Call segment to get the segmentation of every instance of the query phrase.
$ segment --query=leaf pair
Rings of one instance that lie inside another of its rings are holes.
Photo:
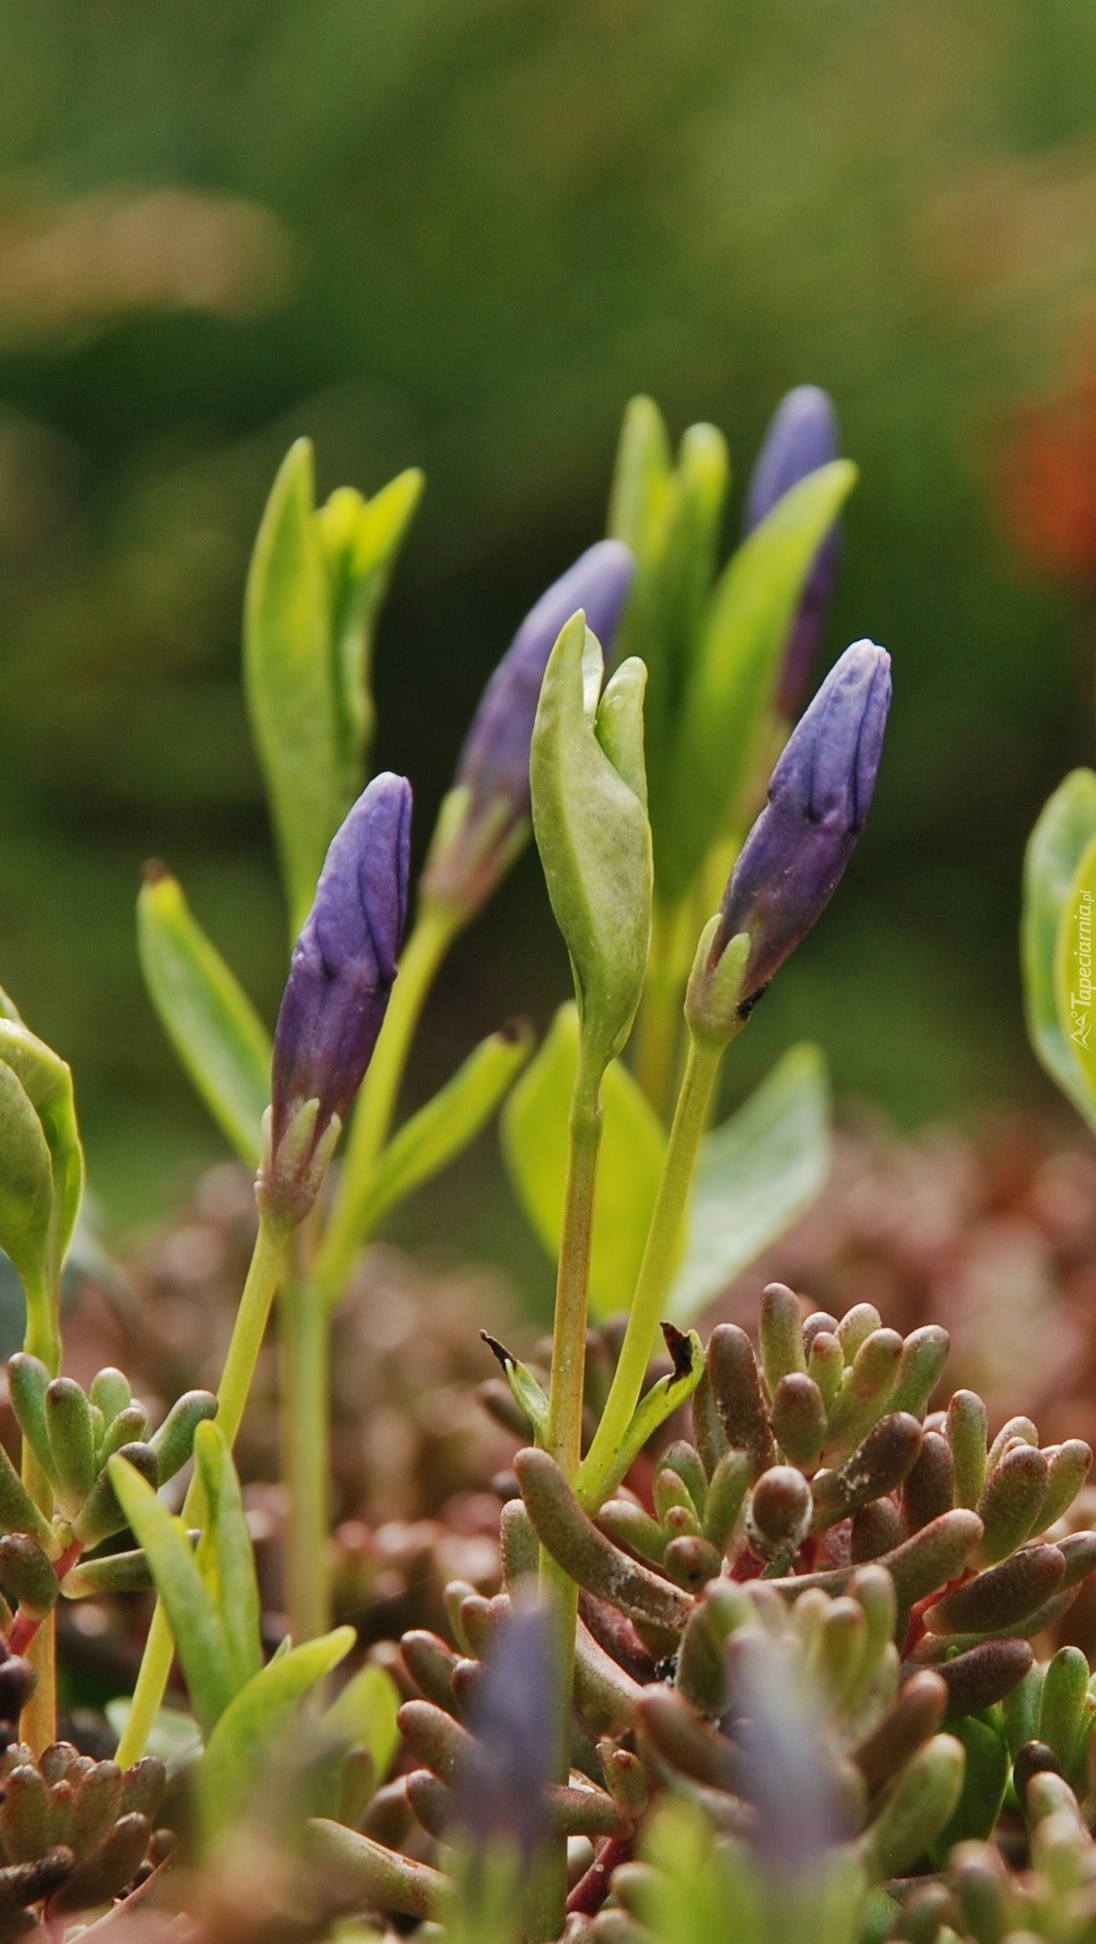
[[[830,1165],[828,1084],[820,1050],[804,1042],[786,1053],[744,1107],[703,1141],[686,1236],[682,1236],[669,1316],[678,1323],[690,1321],[809,1207],[823,1187]],[[626,1068],[615,1060],[606,1071],[603,1087],[603,1128],[596,1195],[590,1294],[597,1316],[628,1309],[635,1287],[666,1148],[666,1137],[658,1118]],[[549,1253],[557,1254],[562,1230],[567,1143],[567,1111],[578,1061],[578,1021],[574,1006],[561,1007],[537,1056],[511,1095],[502,1119],[503,1150],[511,1179],[534,1230]]]

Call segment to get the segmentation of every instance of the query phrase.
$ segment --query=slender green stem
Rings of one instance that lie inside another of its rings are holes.
[[[332,1306],[341,1299],[360,1242],[373,1169],[390,1131],[410,1047],[428,993],[442,961],[460,927],[460,920],[446,907],[428,904],[421,910],[401,958],[384,1023],[354,1111],[339,1188],[314,1267],[313,1281]]]
[[[677,1244],[699,1148],[707,1120],[708,1107],[724,1046],[712,1040],[699,1040],[690,1035],[688,1056],[670,1134],[660,1182],[622,1349],[601,1421],[578,1476],[578,1490],[586,1507],[596,1506],[638,1402],[673,1274]]]
[[[665,1122],[669,1117],[679,1062],[682,1019],[681,1004],[687,967],[682,974],[676,936],[676,916],[656,904],[647,974],[635,1030],[634,1051],[636,1077],[645,1095]]]
[[[20,1718],[20,1736],[36,1754],[56,1740],[56,1652],[55,1617],[51,1612],[37,1629],[25,1652],[37,1675],[36,1687]],[[39,1358],[53,1377],[59,1373],[61,1358],[59,1286],[44,1282],[27,1289],[27,1321],[23,1350]],[[24,1439],[22,1459],[22,1478],[36,1504],[49,1520],[53,1510],[53,1490],[48,1477]]]
[[[317,1291],[305,1281],[286,1277],[280,1291],[282,1477],[289,1490],[286,1559],[289,1630],[295,1645],[319,1636],[329,1625],[328,1529],[330,1317]]]
[[[218,1392],[218,1424],[230,1448],[238,1434],[283,1263],[289,1232],[273,1228],[260,1216],[259,1231],[237,1313]],[[128,1719],[115,1758],[125,1769],[142,1757],[170,1675],[174,1643],[162,1602],[157,1600]],[[191,1482],[183,1507],[183,1519],[191,1520],[204,1513],[202,1488],[196,1476]]]
[[[601,1062],[592,1063],[582,1044],[571,1105],[563,1230],[558,1267],[546,1447],[570,1480],[576,1476],[580,1464],[588,1297],[597,1163],[602,1129]],[[556,1780],[566,1784],[570,1774],[577,1586],[542,1548],[540,1564],[540,1584],[552,1607],[555,1621],[558,1712],[556,1726]],[[566,1892],[566,1840],[552,1842],[536,1884],[530,1890],[529,1944],[557,1938],[564,1924]]]

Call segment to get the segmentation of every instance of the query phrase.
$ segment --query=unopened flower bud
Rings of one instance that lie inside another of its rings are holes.
[[[733,1030],[733,1019],[716,1019],[720,1006],[710,1003],[720,985],[721,963],[732,941],[747,935],[750,947],[733,995],[737,1018],[744,1018],[782,964],[817,921],[836,888],[864,826],[875,785],[891,696],[890,659],[884,650],[864,640],[849,648],[831,671],[789,739],[773,771],[766,805],[747,837],[729,880],[718,921],[705,936],[691,980],[687,1012],[695,1031]]]
[[[291,1224],[302,1219],[312,1205],[334,1145],[371,1058],[387,1008],[406,917],[408,891],[411,791],[406,779],[385,772],[373,779],[351,810],[330,845],[312,908],[293,953],[275,1035],[270,1128],[259,1184],[260,1204],[277,1220]]]
[[[550,654],[564,624],[580,609],[605,650],[607,660],[635,571],[634,556],[620,541],[605,540],[588,549],[533,606],[487,684],[462,749],[452,789],[444,803],[421,885],[425,899],[454,911],[467,923],[496,887],[528,834],[530,815],[530,747],[540,692]]]
[[[527,1858],[538,1848],[546,1833],[545,1787],[552,1778],[554,1758],[553,1698],[556,1681],[551,1620],[545,1607],[532,1607],[509,1615],[469,1709],[469,1727],[474,1738],[458,1757],[455,1781],[455,1823],[477,1848],[500,1842],[510,1842]]]
[[[785,395],[772,420],[749,482],[743,524],[744,537],[754,530],[783,496],[802,479],[838,457],[839,436],[836,415],[830,395],[816,386],[802,385]],[[836,522],[818,550],[786,647],[776,707],[778,714],[788,721],[796,716],[822,635],[838,577],[841,550],[840,525]]]

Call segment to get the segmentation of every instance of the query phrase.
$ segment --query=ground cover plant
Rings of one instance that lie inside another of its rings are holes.
[[[703,1342],[694,1321],[819,1194],[830,1159],[825,1074],[817,1048],[793,1048],[732,1121],[712,1127],[722,1060],[836,890],[868,819],[891,703],[890,657],[869,640],[846,649],[803,709],[838,564],[840,509],[854,481],[827,397],[803,387],[781,405],[751,479],[742,544],[717,567],[728,455],[714,427],[691,427],[674,458],[652,402],[628,408],[604,541],[594,544],[531,610],[479,702],[411,903],[411,785],[369,767],[371,632],[422,482],[408,472],[369,500],[346,488],[316,508],[308,445],[292,448],[275,483],[253,556],[245,609],[245,680],[283,871],[293,955],[272,1037],[163,865],[150,868],[138,910],[140,954],[151,998],[196,1088],[254,1178],[257,1226],[227,1350],[214,1385],[184,1389],[155,1426],[120,1368],[62,1375],[61,1273],[80,1209],[83,1169],[71,1074],[4,998],[0,1023],[0,1240],[26,1291],[27,1339],[6,1373],[21,1453],[0,1459],[1,1938],[118,1929],[135,1939],[354,1939],[416,1929],[438,1939],[659,1941],[1080,1940],[1096,1936],[1096,1702],[1086,1653],[1055,1638],[1096,1566],[1083,1495],[1092,1450],[1077,1436],[1046,1444],[1025,1414],[996,1425],[973,1389],[948,1390],[948,1333],[932,1320],[900,1333],[868,1301],[814,1311],[782,1281],[759,1291],[755,1334],[724,1321]],[[552,1338],[542,1358],[485,1335],[500,1370],[483,1399],[519,1445],[496,1479],[501,1587],[449,1582],[440,1619],[366,1654],[357,1628],[332,1622],[340,1547],[330,1536],[332,1334],[364,1248],[389,1210],[455,1158],[497,1110],[514,1191],[558,1269]],[[502,1026],[417,1113],[397,1125],[401,1079],[433,978],[532,832],[575,987],[536,1052],[526,1026]],[[113,1752],[58,1737],[58,1620],[75,1602],[129,1602],[156,1592],[132,1694],[113,1701]],[[1037,1042],[1084,1105],[1076,913],[1093,894],[1036,837],[1026,930]],[[273,1628],[233,1453],[277,1300],[286,1625]],[[163,1706],[177,1655],[187,1712]]]

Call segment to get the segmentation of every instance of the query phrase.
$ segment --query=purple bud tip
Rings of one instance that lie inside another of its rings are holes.
[[[478,1846],[501,1840],[516,1844],[527,1857],[538,1847],[545,1833],[544,1789],[553,1774],[555,1673],[551,1619],[545,1607],[537,1606],[513,1612],[505,1624],[481,1687],[477,1690],[468,1725],[475,1739],[461,1763],[456,1779],[456,1822]]]
[[[744,535],[750,533],[771,511],[779,499],[803,478],[835,459],[839,449],[839,431],[835,408],[829,395],[819,387],[803,384],[785,395],[772,419],[748,485],[743,526]]]
[[[554,644],[566,622],[581,608],[607,655],[635,573],[634,555],[620,541],[606,540],[591,546],[541,597],[526,617],[486,687],[459,758],[456,781],[470,788],[475,809],[501,798],[509,804],[514,822],[530,813],[529,763],[531,739],[545,669]]]
[[[742,1004],[750,1006],[819,917],[838,884],[864,825],[875,786],[891,697],[890,658],[882,648],[864,640],[847,649],[827,677],[789,739],[773,771],[766,805],[746,838],[726,890],[712,959],[718,959],[733,936],[746,931],[752,940],[742,988]]]
[[[805,385],[788,392],[774,415],[748,485],[743,527],[746,536],[768,515],[782,496],[805,477],[838,457],[839,431],[835,408],[827,392],[815,386]],[[822,636],[836,585],[840,562],[840,526],[835,524],[817,553],[785,651],[776,711],[786,720],[796,715]]]
[[[407,911],[412,793],[407,779],[384,772],[373,779],[351,809],[329,847],[312,908],[294,950],[275,1034],[272,1097],[272,1147],[276,1162],[279,1145],[295,1112],[311,1098],[320,1101],[315,1140],[320,1140],[335,1114],[344,1120],[371,1058],[383,1020],[396,971]]]

